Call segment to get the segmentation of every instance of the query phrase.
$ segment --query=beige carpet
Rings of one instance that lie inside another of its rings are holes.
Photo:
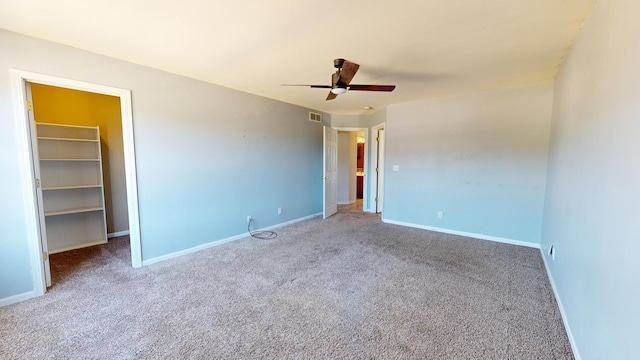
[[[153,358],[250,359],[572,359],[570,347],[538,250],[384,224],[374,215],[344,211],[327,220],[315,219],[279,229],[277,240],[244,239],[140,269],[131,269],[127,238],[112,239],[109,244],[51,256],[55,284],[45,296],[0,309],[0,359],[149,359]]]

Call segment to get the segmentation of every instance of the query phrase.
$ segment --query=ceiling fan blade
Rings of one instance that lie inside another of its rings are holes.
[[[349,90],[362,91],[372,91],[389,92],[393,91],[395,89],[395,85],[349,85]]]
[[[339,78],[335,85],[340,86],[348,86],[352,79],[355,75],[359,68],[358,64],[345,60],[339,74]]]
[[[281,84],[281,86],[307,86],[313,88],[326,88],[330,89],[333,88],[329,85],[320,85],[302,84]]]
[[[392,92],[395,89],[396,85],[362,85],[364,84],[349,85],[361,65],[341,58],[334,60],[334,67],[338,69],[332,75],[331,85],[296,84],[282,84],[282,86],[302,86],[314,88],[331,89],[326,99],[327,100],[334,100],[338,95],[346,93],[348,90],[361,91]]]

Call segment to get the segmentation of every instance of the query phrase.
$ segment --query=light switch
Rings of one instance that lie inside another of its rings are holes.
[[[394,170],[392,171],[399,171],[399,165],[393,165],[392,169]]]

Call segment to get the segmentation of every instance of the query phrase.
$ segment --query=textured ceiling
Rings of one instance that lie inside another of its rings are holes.
[[[90,1],[56,0],[0,0],[0,27],[17,32],[263,96],[331,113],[365,113],[364,106],[372,106],[376,110],[390,104],[501,87],[520,85],[554,78],[594,1],[590,0],[433,0],[387,1],[353,0],[348,1],[254,0],[94,0]],[[398,88],[392,93],[349,92],[331,101],[325,101],[328,90],[279,86],[285,83],[330,84],[333,62],[339,56],[362,65],[352,82],[359,84],[395,84]]]

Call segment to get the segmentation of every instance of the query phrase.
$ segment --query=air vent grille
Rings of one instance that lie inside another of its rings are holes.
[[[322,121],[322,114],[319,113],[309,112],[309,121],[314,122],[321,123]]]

